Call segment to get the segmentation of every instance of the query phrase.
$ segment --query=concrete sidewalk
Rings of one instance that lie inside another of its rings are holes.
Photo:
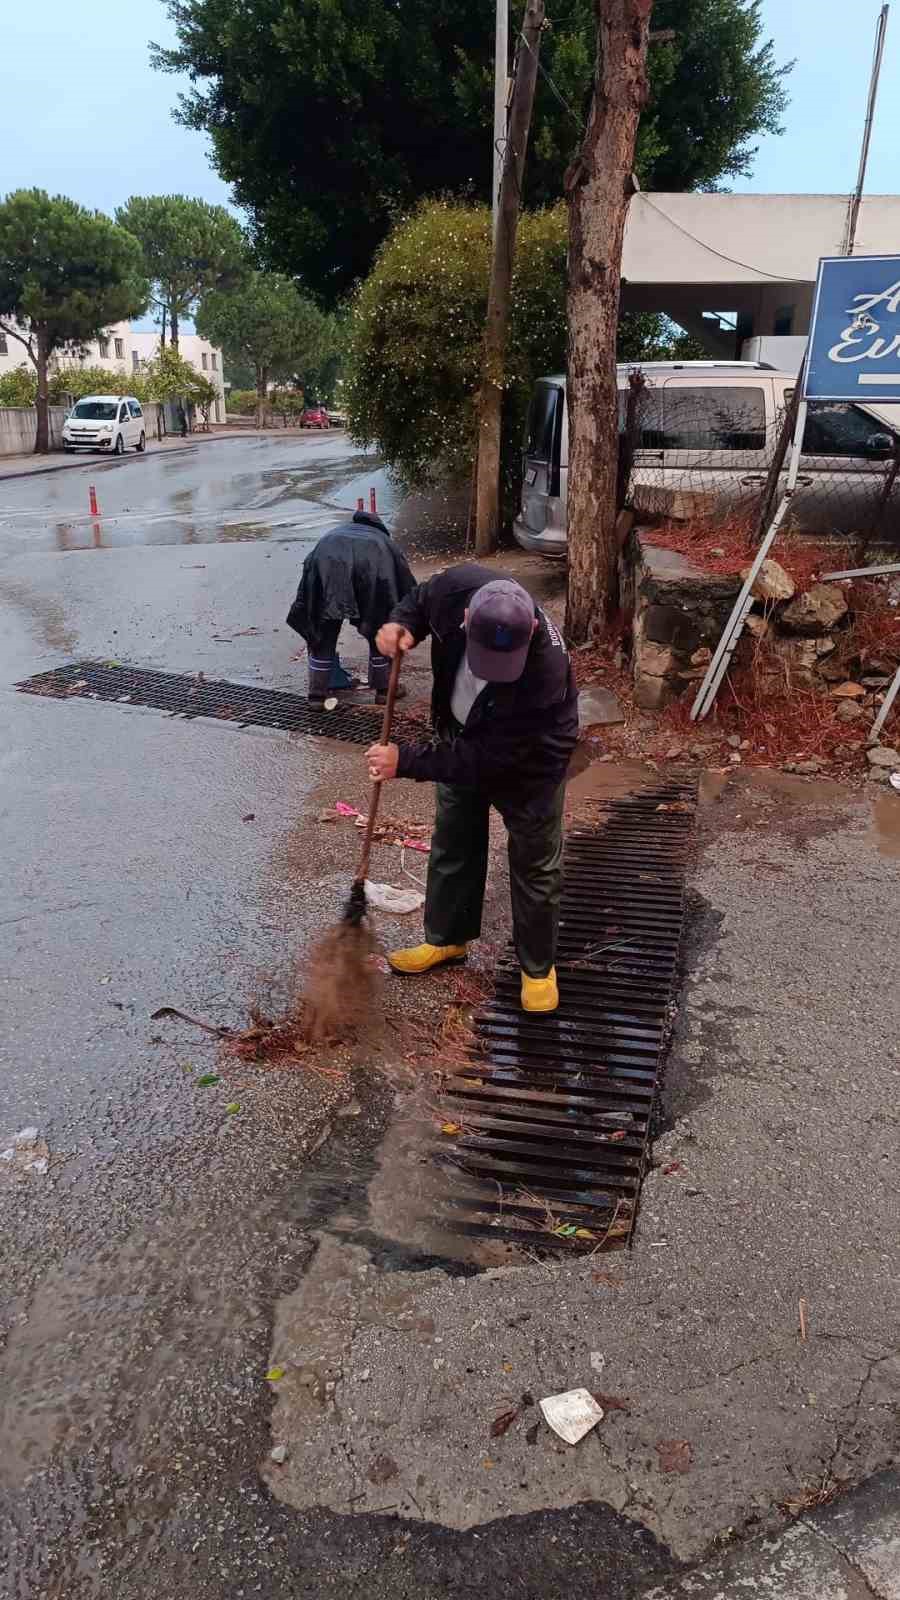
[[[699,1567],[675,1581],[645,1591],[642,1600],[728,1600],[737,1596],[767,1600],[900,1600],[900,1472],[886,1472],[870,1480],[845,1498],[806,1515],[775,1539],[758,1540],[733,1550],[716,1563]]]

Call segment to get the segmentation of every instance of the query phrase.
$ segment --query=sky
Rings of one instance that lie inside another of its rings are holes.
[[[173,35],[162,0],[11,0],[4,13],[0,67],[0,196],[19,186],[41,186],[110,213],[131,194],[180,192],[227,204],[229,192],[211,166],[208,139],[172,121],[180,80],[150,69],[147,42],[171,43]],[[762,0],[766,31],[774,40],[778,62],[799,58],[787,85],[791,96],[784,137],[762,139],[751,178],[734,184],[734,188],[766,192],[847,192],[855,181],[878,4],[876,0],[775,0]],[[894,152],[900,138],[900,4],[896,4],[889,25],[867,184],[868,192],[898,192],[898,176]],[[557,0],[547,0],[551,18]]]

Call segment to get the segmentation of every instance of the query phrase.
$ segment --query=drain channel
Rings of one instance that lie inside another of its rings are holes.
[[[475,1018],[476,1041],[469,1063],[445,1082],[446,1125],[459,1131],[441,1139],[435,1158],[448,1169],[447,1222],[456,1233],[516,1243],[591,1250],[626,1246],[632,1235],[675,980],[684,909],[684,877],[696,806],[695,786],[669,784],[606,803],[602,825],[572,830],[566,842],[558,960],[560,1008],[552,1017],[528,1016],[519,1008],[519,970],[506,966],[497,977],[495,998]]]
[[[21,692],[63,699],[78,698],[139,705],[189,718],[208,717],[244,726],[254,725],[362,744],[371,742],[380,732],[382,714],[375,707],[339,705],[331,712],[311,710],[302,695],[225,681],[93,661],[81,661],[34,676],[14,685]],[[395,718],[394,730],[401,741],[421,741],[426,735],[421,724],[402,716]]]

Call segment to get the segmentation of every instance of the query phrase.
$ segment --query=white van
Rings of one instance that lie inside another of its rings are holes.
[[[110,395],[92,395],[81,398],[68,414],[63,427],[63,447],[68,453],[78,449],[109,452],[121,456],[130,446],[143,453],[146,443],[145,425],[141,404],[132,396]]]
[[[724,502],[759,496],[766,478],[783,416],[797,379],[760,362],[645,363],[640,369],[647,383],[642,395],[631,485],[631,500],[637,512],[685,518]],[[792,507],[792,526],[823,534],[869,527],[885,482],[886,466],[900,447],[899,409],[818,402],[809,406],[797,494]],[[521,508],[512,528],[521,547],[551,557],[565,557],[568,466],[568,423],[565,376],[544,377],[535,385],[526,432]],[[636,369],[633,363],[617,366],[620,429],[623,425],[629,373]],[[900,531],[900,506],[893,513]]]

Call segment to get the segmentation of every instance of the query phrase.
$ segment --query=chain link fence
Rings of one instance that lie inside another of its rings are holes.
[[[792,379],[764,371],[695,377],[676,372],[644,382],[635,377],[620,395],[621,464],[620,495],[642,519],[713,522],[718,518],[739,522],[760,536],[787,483],[790,449],[778,473],[774,469],[787,420],[791,422]],[[865,407],[847,403],[811,402],[808,409],[797,481],[784,531],[853,541],[862,549],[873,543],[900,544],[900,414],[900,407]]]

